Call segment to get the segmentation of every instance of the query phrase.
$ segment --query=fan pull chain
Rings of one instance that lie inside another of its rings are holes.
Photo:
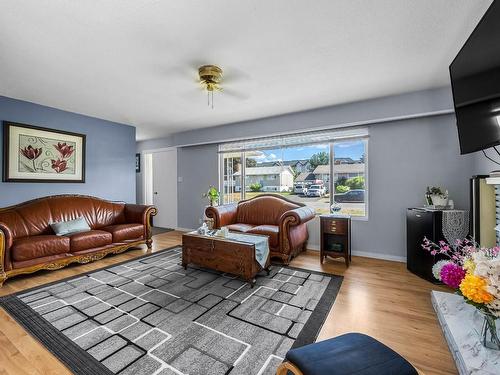
[[[213,90],[208,90],[207,93],[207,105],[213,109],[214,107],[214,101]]]

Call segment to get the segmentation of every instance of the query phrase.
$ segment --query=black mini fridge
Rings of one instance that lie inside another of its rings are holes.
[[[417,275],[425,279],[434,283],[440,283],[433,276],[432,271],[432,267],[439,259],[446,259],[441,255],[434,256],[422,248],[422,244],[425,237],[436,243],[444,239],[442,231],[442,211],[429,211],[419,208],[407,208],[407,269]]]

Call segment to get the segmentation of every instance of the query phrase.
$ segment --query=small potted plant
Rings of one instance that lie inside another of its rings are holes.
[[[436,187],[432,186],[433,187],[427,187],[427,190],[426,195],[430,197],[433,205],[435,206],[439,206],[446,207],[448,204],[448,190],[444,190],[440,187]]]
[[[209,205],[212,206],[216,205],[219,203],[220,193],[214,186],[210,185],[208,191],[205,193],[203,195],[204,198],[208,198],[209,202]]]

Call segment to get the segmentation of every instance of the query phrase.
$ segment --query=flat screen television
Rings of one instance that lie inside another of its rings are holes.
[[[500,144],[500,0],[495,0],[487,11],[451,64],[450,72],[455,110],[457,122],[461,153],[464,154],[483,150]]]

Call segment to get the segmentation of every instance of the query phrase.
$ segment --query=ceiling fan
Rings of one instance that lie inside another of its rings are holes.
[[[198,74],[199,76],[198,81],[201,85],[203,89],[207,91],[208,106],[211,106],[212,110],[214,107],[214,91],[218,91],[220,92],[224,91],[225,95],[232,96],[243,100],[248,98],[248,95],[242,94],[232,90],[225,87],[224,90],[221,86],[222,83],[226,84],[238,79],[237,74],[234,73],[228,77],[223,78],[223,70],[219,67],[215,65],[203,65],[198,68]]]
[[[222,69],[215,65],[204,65],[198,68],[199,80],[200,83],[207,92],[208,102],[209,107],[210,105],[210,100],[212,109],[213,109],[213,90],[221,91],[223,90],[220,86],[222,79],[223,74]]]

